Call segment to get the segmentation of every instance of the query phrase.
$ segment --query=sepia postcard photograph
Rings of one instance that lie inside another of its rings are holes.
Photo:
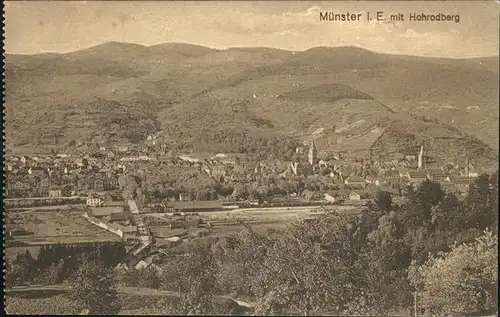
[[[498,316],[499,23],[500,1],[4,1],[3,74],[3,301],[5,315],[73,315],[388,316]]]

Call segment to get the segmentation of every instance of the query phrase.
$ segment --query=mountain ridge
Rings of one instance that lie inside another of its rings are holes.
[[[68,127],[63,124],[70,112],[78,109],[80,120],[87,123],[80,133],[67,133],[75,138],[78,134],[83,139],[119,140],[116,136],[137,142],[141,136],[157,129],[169,130],[172,124],[182,131],[178,137],[197,138],[189,130],[201,128],[209,131],[223,126],[230,130],[239,126],[248,127],[252,133],[289,136],[292,131],[302,131],[296,137],[308,139],[307,130],[319,131],[316,136],[335,139],[334,145],[359,135],[361,147],[367,144],[378,132],[377,122],[384,122],[384,116],[394,118],[385,122],[389,125],[401,120],[409,125],[428,126],[437,133],[454,134],[457,141],[462,135],[443,126],[446,120],[456,120],[455,129],[487,140],[488,144],[495,144],[498,139],[495,132],[495,111],[498,107],[498,69],[493,68],[499,58],[459,59],[446,59],[377,53],[358,47],[317,47],[302,51],[290,51],[264,47],[217,50],[203,46],[181,43],[166,43],[148,46],[116,42],[110,42],[79,51],[60,54],[21,55],[6,54],[7,95],[6,116],[8,144],[53,143],[54,135],[63,136]],[[115,128],[101,127],[106,118],[118,112],[125,127],[132,131],[128,134],[121,133]],[[337,112],[336,124],[331,125],[321,116]],[[287,121],[286,117],[291,110],[299,120]],[[484,121],[476,126],[470,119],[475,117]],[[489,145],[474,141],[474,147],[489,147]],[[36,135],[53,135],[46,138],[35,138]],[[127,117],[142,118],[136,123]],[[415,134],[426,129],[416,128]],[[354,129],[353,135],[349,135],[348,129]],[[361,120],[371,123],[362,126]],[[397,133],[402,133],[404,129],[397,128]],[[102,105],[103,111],[94,111]],[[373,123],[370,116],[377,117]],[[349,104],[343,109],[344,101]]]
[[[6,53],[3,55],[8,56],[16,55],[23,56],[46,55],[61,55],[90,50],[100,47],[109,45],[126,47],[128,46],[146,48],[152,48],[166,46],[178,46],[195,47],[216,52],[234,50],[250,51],[261,50],[271,50],[287,52],[302,52],[313,51],[319,49],[352,49],[371,52],[377,54],[405,57],[413,57],[422,59],[457,60],[483,60],[498,59],[500,55],[463,58],[433,57],[416,55],[398,54],[383,53],[374,51],[363,47],[349,45],[341,46],[317,46],[302,50],[295,50],[271,47],[263,47],[243,46],[231,47],[223,49],[217,49],[202,45],[180,42],[166,42],[149,45],[145,45],[129,42],[110,41],[84,48],[66,52],[46,52],[25,54],[19,53]]]

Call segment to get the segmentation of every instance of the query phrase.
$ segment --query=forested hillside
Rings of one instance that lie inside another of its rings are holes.
[[[165,130],[169,145],[180,144],[185,149],[218,146],[221,141],[205,137],[218,129],[230,131],[244,129],[250,138],[291,138],[293,142],[318,138],[323,139],[327,150],[343,150],[355,144],[354,148],[369,151],[380,135],[364,136],[371,131],[387,130],[384,141],[392,151],[404,152],[413,151],[413,146],[398,143],[404,133],[412,135],[415,140],[440,150],[439,137],[448,137],[451,154],[466,146],[481,159],[494,160],[498,141],[498,71],[494,66],[499,58],[459,60],[381,54],[354,47],[327,48],[317,47],[299,53],[267,48],[236,48],[217,50],[188,44],[168,43],[148,47],[134,44],[111,42],[83,50],[64,54],[6,55],[6,133],[8,148],[26,147],[66,149],[69,141],[108,143],[138,142],[151,132]],[[449,154],[436,153],[440,158]]]

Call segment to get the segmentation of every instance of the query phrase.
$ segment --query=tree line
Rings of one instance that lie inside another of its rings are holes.
[[[125,258],[126,252],[124,243],[120,242],[100,242],[98,243],[72,244],[54,244],[42,246],[37,255],[33,256],[29,250],[22,253],[18,253],[15,259],[7,262],[6,269],[6,275],[7,285],[12,286],[35,284],[58,284],[70,278],[84,262],[91,261],[100,261],[106,267],[114,267]]]
[[[284,135],[268,135],[264,136],[255,133],[246,128],[241,129],[227,129],[215,131],[205,131],[202,129],[190,139],[181,144],[169,146],[174,150],[190,150],[204,152],[208,149],[213,152],[232,153],[236,153],[245,154],[256,159],[278,158],[288,160],[290,160],[295,150],[300,144],[298,140]],[[194,132],[191,128],[186,134],[190,134]],[[172,134],[178,135],[179,131],[172,131]],[[185,138],[185,135],[181,135]]]

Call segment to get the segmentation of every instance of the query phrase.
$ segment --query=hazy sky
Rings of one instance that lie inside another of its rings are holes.
[[[10,53],[68,52],[110,41],[120,41],[149,45],[167,42],[183,42],[203,45],[215,48],[225,48],[237,46],[264,46],[296,50],[302,50],[317,46],[335,46],[354,45],[380,52],[430,56],[453,57],[457,58],[498,55],[499,39],[499,0],[485,1],[381,2],[341,2],[337,1],[323,2],[263,2],[228,2],[203,1],[195,2],[127,2],[123,1],[103,2],[93,1],[71,2],[5,2],[5,50]],[[460,14],[460,22],[407,22],[410,13]],[[319,11],[362,13],[362,20],[358,22],[319,22]],[[374,17],[377,11],[383,11],[384,15],[404,13],[406,22],[368,22],[365,17],[368,11]]]

